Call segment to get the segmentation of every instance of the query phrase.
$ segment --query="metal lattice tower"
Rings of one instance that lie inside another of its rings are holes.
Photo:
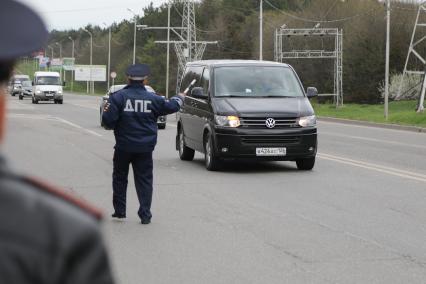
[[[334,67],[334,94],[321,94],[321,96],[334,96],[336,105],[339,106],[343,105],[343,31],[336,28],[317,28],[319,27],[303,29],[289,29],[284,25],[275,31],[275,61],[279,62],[283,62],[284,59],[318,59],[323,58],[330,59],[334,59],[335,62]],[[334,38],[334,50],[314,50],[308,49],[296,50],[292,50],[289,42],[285,42],[285,38],[289,40],[292,36],[310,38],[315,37]]]
[[[180,43],[175,43],[174,47],[178,58],[179,63],[177,75],[177,82],[179,83],[183,75],[184,69],[187,62],[201,60],[205,50],[207,42],[198,42],[196,32],[195,9],[195,3],[191,0],[182,0],[183,5],[181,37],[187,41]]]
[[[207,44],[217,44],[217,41],[197,41],[195,14],[195,4],[194,0],[177,0],[173,3],[183,3],[182,23],[182,27],[170,27],[170,30],[180,39],[176,41],[155,41],[158,43],[164,43],[168,44],[173,43],[178,61],[177,84],[178,89],[186,64],[186,63],[194,61],[201,60],[205,51]],[[147,29],[168,29],[168,27],[151,27]],[[171,0],[168,5],[172,5]],[[177,32],[178,29],[180,33]]]
[[[415,41],[418,32],[417,28],[426,28],[426,23],[419,23],[420,17],[426,13],[426,2],[422,2],[419,6],[417,15],[412,35],[407,57],[403,73],[398,90],[396,98],[397,100],[402,94],[402,88],[405,78],[407,74],[415,74],[419,75],[423,77],[423,82],[420,95],[419,102],[417,108],[417,112],[421,112],[424,111],[424,102],[426,90],[426,61],[425,57],[421,55],[420,47],[418,46],[426,40],[426,36],[423,31],[423,36],[419,39]],[[422,68],[419,70],[410,65],[411,70],[408,69],[410,60],[413,56],[422,63]]]

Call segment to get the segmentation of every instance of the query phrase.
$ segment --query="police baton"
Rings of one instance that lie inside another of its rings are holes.
[[[184,91],[183,93],[186,95],[188,91],[189,91],[192,86],[194,86],[197,80],[195,78]]]

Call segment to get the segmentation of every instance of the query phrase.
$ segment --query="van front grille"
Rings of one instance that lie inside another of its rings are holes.
[[[259,118],[255,117],[248,118],[250,117],[243,117],[241,118],[240,119],[241,127],[246,128],[268,128],[266,125],[266,120],[270,118],[274,119],[275,121],[275,126],[272,128],[291,128],[300,127],[297,123],[297,118],[295,117],[285,118],[263,117]]]
[[[281,145],[296,144],[300,142],[300,136],[291,136],[271,135],[244,135],[246,136],[241,136],[241,139],[242,143],[248,144],[265,145]]]

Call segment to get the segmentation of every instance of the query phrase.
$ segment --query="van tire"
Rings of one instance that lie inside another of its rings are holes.
[[[183,129],[181,128],[179,128],[178,133],[178,145],[179,157],[181,160],[188,161],[192,161],[194,158],[195,152],[196,151],[186,146],[184,140],[184,136]]]
[[[23,100],[23,96],[19,95],[19,100]]]
[[[205,137],[204,142],[205,165],[206,169],[210,171],[215,171],[219,170],[221,166],[221,162],[217,157],[215,152],[214,149],[213,137],[209,134],[208,133]]]
[[[306,170],[304,171],[312,170],[315,164],[315,157],[312,157],[308,158],[298,159],[297,158],[296,163],[298,170]]]

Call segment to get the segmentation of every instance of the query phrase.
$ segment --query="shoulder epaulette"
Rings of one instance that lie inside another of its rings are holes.
[[[102,219],[102,214],[100,210],[94,207],[81,199],[77,198],[61,189],[46,182],[34,177],[25,176],[21,178],[27,183],[54,196],[55,196],[76,207],[91,215],[99,220]]]

